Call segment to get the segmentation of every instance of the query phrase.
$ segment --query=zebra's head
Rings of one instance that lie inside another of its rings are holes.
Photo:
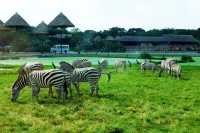
[[[75,69],[74,66],[64,61],[62,61],[58,64],[60,64],[60,69],[67,72],[72,73],[74,70]]]
[[[19,94],[21,89],[25,87],[27,83],[27,80],[28,76],[26,72],[23,68],[23,66],[22,66],[19,71],[19,74],[17,79],[12,87],[12,94],[11,101],[14,101],[12,102],[16,101],[17,98]]]

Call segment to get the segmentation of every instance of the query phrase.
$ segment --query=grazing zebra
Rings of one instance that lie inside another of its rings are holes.
[[[176,64],[176,60],[172,59],[165,59],[167,60],[162,60],[160,66],[159,78],[160,77],[161,77],[162,72],[166,72],[171,75],[172,75],[171,65],[172,66],[174,64]]]
[[[74,68],[78,68],[91,67],[92,65],[92,64],[89,60],[85,59],[81,59],[73,61],[72,66],[76,67]]]
[[[156,64],[147,62],[141,63],[141,64],[140,68],[141,66],[141,71],[148,70],[150,70],[155,71],[157,67]]]
[[[36,70],[30,73],[28,73],[23,69],[22,69],[20,74],[17,79],[12,88],[12,96],[11,100],[15,102],[22,88],[24,88],[28,83],[32,88],[32,95],[33,97],[36,96],[37,98],[40,90],[40,88],[48,88],[53,86],[57,88],[58,100],[62,97],[64,101],[64,98],[67,96],[65,95],[67,91],[65,87],[70,87],[71,79],[70,74],[66,72],[64,72],[60,70]]]
[[[70,64],[65,62],[65,67],[66,67],[65,70],[69,70],[67,72],[71,73],[71,80],[76,89],[77,93],[80,95],[81,93],[79,88],[80,84],[80,82],[88,82],[90,86],[90,93],[92,96],[95,90],[97,96],[99,95],[98,90],[99,92],[99,87],[98,83],[100,78],[102,74],[107,74],[108,78],[108,81],[110,81],[111,77],[111,73],[103,73],[100,71],[92,67],[80,68],[75,68]],[[64,65],[64,61],[62,64],[60,63],[61,64],[59,65]],[[60,67],[60,68],[64,68],[61,66]]]
[[[108,60],[104,59],[102,59],[98,61],[98,66],[99,70],[101,70],[102,72],[102,70],[107,68],[108,66]]]
[[[181,65],[179,64],[172,64],[171,67],[171,73],[172,77],[173,75],[177,77],[177,79],[180,79],[181,75]]]
[[[129,68],[133,67],[132,66],[132,63],[129,59],[127,62],[128,62]]]
[[[23,65],[22,65],[18,71],[19,75],[21,73],[21,69],[22,70],[26,71],[26,73],[31,73],[32,71],[39,70],[44,70],[44,65],[38,62],[33,62],[31,63],[26,63]],[[53,97],[53,92],[51,87],[49,87],[49,91],[48,95],[52,97]],[[52,63],[53,65],[53,62]]]
[[[161,63],[161,69],[163,69],[163,71],[168,72],[170,75],[171,73],[171,66],[174,64],[176,64],[176,61],[173,59],[165,59],[167,60],[162,60]]]
[[[44,69],[44,65],[40,63],[36,62],[32,62],[34,63],[26,63],[23,65],[22,66],[24,70],[28,73],[29,73],[35,70],[43,70]],[[19,71],[21,70],[20,68],[18,72],[21,73]]]
[[[125,60],[120,60],[122,59],[118,60],[120,59],[116,60],[114,66],[116,70],[117,73],[118,71],[118,69],[123,68],[125,70],[127,66],[127,61]]]

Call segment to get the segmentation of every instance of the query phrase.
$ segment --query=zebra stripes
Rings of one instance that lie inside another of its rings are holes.
[[[97,97],[98,96],[98,92],[99,88],[98,83],[101,76],[101,74],[107,74],[108,78],[108,81],[110,81],[111,77],[111,73],[103,73],[97,69],[93,68],[94,67],[79,68],[75,68],[70,64],[66,62],[62,62],[61,64],[60,62],[60,68],[62,68],[62,70],[68,70],[67,72],[71,73],[71,80],[74,85],[76,89],[78,94],[80,94],[80,88],[79,90],[80,82],[88,82],[90,86],[90,94],[92,95],[95,89],[96,92]]]
[[[32,88],[32,96],[38,96],[41,87],[42,88],[48,88],[52,86],[56,87],[58,96],[58,101],[62,96],[63,100],[64,100],[66,96],[66,91],[64,87],[64,85],[66,82],[68,86],[69,85],[71,81],[70,82],[71,76],[69,73],[64,72],[60,70],[42,70],[40,71],[33,71],[29,76],[29,81]]]
[[[97,69],[90,67],[86,67],[88,68],[78,68],[74,69],[74,71],[72,73],[72,81],[78,93],[80,94],[79,85],[80,82],[88,82],[90,87],[90,94],[93,95],[93,92],[96,91],[96,93],[97,97],[99,95],[98,93],[99,87],[98,83],[101,76],[101,74]]]
[[[72,67],[73,66],[76,68],[82,68],[87,67],[91,67],[92,65],[91,61],[89,61],[86,59],[78,59],[80,60],[76,60],[72,63]]]
[[[33,97],[38,96],[39,92],[40,92],[40,88],[50,88],[53,86],[57,88],[58,100],[61,98],[61,94],[64,100],[65,96],[65,92],[67,92],[64,87],[68,87],[64,85],[69,85],[71,81],[70,82],[71,76],[69,73],[64,72],[60,70],[36,70],[30,73],[25,73],[27,72],[23,69],[22,69],[20,74],[17,79],[12,88],[12,96],[11,100],[14,101],[16,101],[21,89],[24,88],[28,83],[32,88],[32,95]]]

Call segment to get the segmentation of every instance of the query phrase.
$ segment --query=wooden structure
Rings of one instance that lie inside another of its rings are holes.
[[[6,20],[5,27],[14,28],[15,30],[19,30],[26,29],[30,28],[29,24],[17,13],[15,13],[10,19],[9,18],[7,22]]]
[[[68,43],[67,37],[67,33],[66,28],[70,27],[74,27],[74,23],[73,25],[72,22],[62,13],[61,13],[55,17],[49,24],[48,27],[49,25],[51,37],[53,39],[57,39],[57,45],[61,45],[62,48],[62,45]],[[62,49],[61,52],[62,54]]]
[[[200,44],[198,40],[196,39],[191,35],[165,35],[161,36],[123,36],[113,39],[109,41],[116,41],[121,43],[125,48],[127,52],[136,51],[195,51],[199,50],[200,46]]]

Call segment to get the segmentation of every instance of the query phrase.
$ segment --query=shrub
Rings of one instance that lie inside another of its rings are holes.
[[[194,62],[193,58],[191,57],[193,56],[184,55],[182,56],[181,57],[181,62]]]
[[[139,56],[140,59],[152,59],[152,57],[149,53],[143,52],[145,53],[141,53]]]

